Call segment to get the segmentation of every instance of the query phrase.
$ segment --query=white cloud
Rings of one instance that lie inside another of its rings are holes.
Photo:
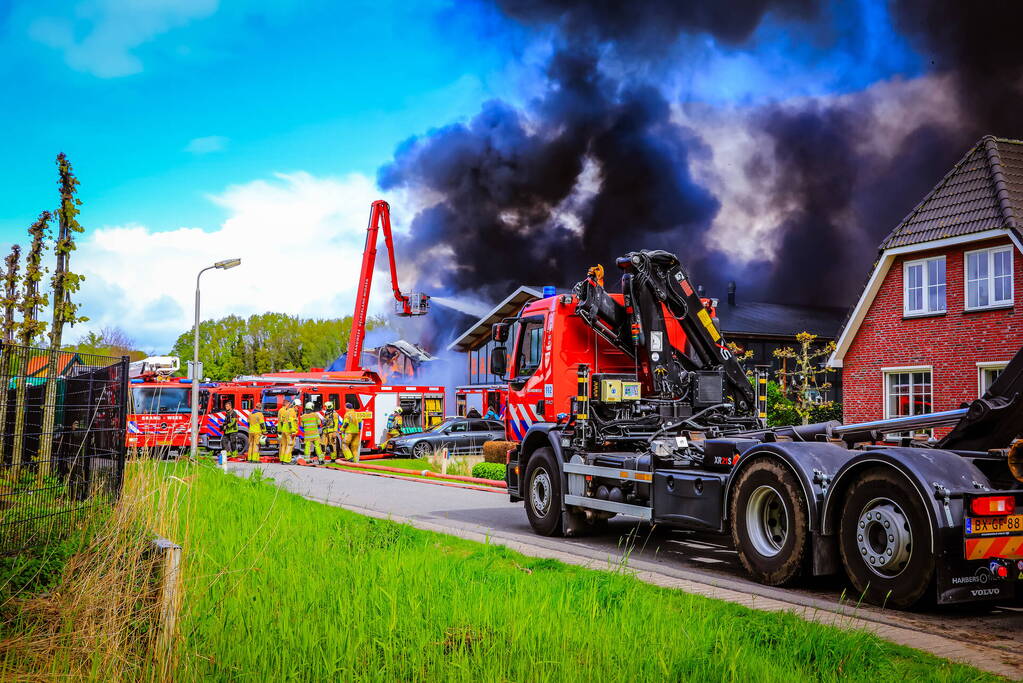
[[[65,60],[71,68],[103,78],[121,77],[141,72],[144,66],[133,50],[159,35],[197,19],[212,15],[217,10],[218,0],[83,0],[75,5],[69,16],[42,16],[35,19],[28,26],[29,36],[40,43],[63,52]]]
[[[193,154],[200,155],[220,151],[226,147],[229,140],[223,136],[207,136],[192,139],[186,144],[185,151]]]
[[[226,271],[212,270],[202,276],[202,319],[277,311],[309,317],[337,317],[351,314],[360,269],[370,203],[380,195],[372,180],[358,173],[339,178],[315,177],[302,171],[230,187],[209,199],[226,209],[228,217],[219,228],[208,231],[192,226],[157,232],[136,224],[101,228],[87,233],[74,257],[74,269],[87,275],[81,293],[82,313],[92,319],[72,335],[109,325],[119,325],[148,349],[166,352],[180,334],[191,328],[196,273],[219,259],[241,257],[242,266]],[[386,251],[380,238],[373,300],[375,310],[389,310]]]

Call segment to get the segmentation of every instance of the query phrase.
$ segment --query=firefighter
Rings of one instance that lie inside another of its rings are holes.
[[[357,416],[351,403],[346,403],[346,410],[341,427],[342,433],[342,449],[345,459],[352,462],[359,462],[361,447],[361,436],[362,428],[361,421]]]
[[[484,419],[489,420],[498,420],[500,419],[498,414],[493,407],[490,407],[487,412],[484,416]]]
[[[250,414],[249,421],[249,437],[247,458],[248,462],[260,462],[260,447],[265,421],[261,408],[257,405]]]
[[[474,407],[468,411],[466,418],[481,418],[482,416],[478,409]]]
[[[315,448],[316,454],[316,458],[311,461],[311,464],[320,465],[322,460],[323,454],[320,439],[320,433],[321,419],[315,410],[315,404],[311,401],[306,403],[305,410],[301,417],[301,424],[303,432],[304,458],[299,460],[299,464],[304,465],[310,463],[311,449]]]
[[[278,414],[279,459],[281,463],[291,464],[295,437],[298,426],[298,410],[302,403],[298,398],[291,402],[285,402]]]
[[[323,429],[321,439],[326,456],[327,461],[333,460],[338,463],[341,462],[340,451],[338,439],[339,420],[337,412],[334,409],[333,402],[327,401],[324,405],[325,411],[323,422]]]
[[[222,448],[227,451],[228,457],[237,457],[237,451],[238,415],[234,410],[232,401],[227,401],[225,405],[225,412],[222,427]]]
[[[384,443],[380,446],[381,450],[387,450],[392,439],[401,436],[403,423],[402,412],[401,408],[397,407],[393,413],[388,417],[387,426],[387,438]]]

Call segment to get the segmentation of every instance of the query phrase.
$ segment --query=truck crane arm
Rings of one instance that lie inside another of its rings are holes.
[[[658,397],[668,399],[680,398],[692,389],[692,372],[722,369],[725,385],[723,393],[733,397],[736,412],[743,415],[752,412],[756,399],[753,388],[741,366],[726,344],[676,256],[667,251],[643,251],[630,253],[616,262],[623,273],[624,306],[612,299],[592,275],[575,286],[579,301],[577,311],[583,320],[608,342],[637,360],[644,380],[650,384]],[[689,349],[681,350],[670,343],[665,311],[675,317],[686,335]]]
[[[378,232],[382,228],[388,255],[392,289],[396,304],[395,314],[406,317],[426,314],[430,297],[424,294],[411,292],[407,295],[403,294],[399,287],[395,258],[388,203],[382,200],[377,200],[372,203],[352,325],[349,342],[345,367],[345,371],[359,371],[365,335],[365,327],[375,263]]]

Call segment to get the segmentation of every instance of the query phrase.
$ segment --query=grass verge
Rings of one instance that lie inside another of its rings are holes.
[[[979,671],[889,643],[874,636],[808,623],[790,614],[765,613],[639,582],[624,570],[594,571],[519,555],[502,546],[480,544],[369,518],[300,498],[264,481],[260,473],[244,480],[204,464],[190,469],[178,463],[153,464],[154,470],[184,480],[188,514],[177,516],[177,537],[185,547],[185,581],[176,676],[180,680],[624,680],[918,680],[959,681],[995,680]]]

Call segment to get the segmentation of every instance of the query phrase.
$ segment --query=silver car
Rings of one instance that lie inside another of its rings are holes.
[[[475,418],[459,418],[451,418],[427,431],[394,438],[390,443],[389,450],[397,455],[425,458],[446,447],[451,455],[477,454],[481,453],[484,442],[492,440],[503,440],[505,436],[504,424],[500,421]]]

